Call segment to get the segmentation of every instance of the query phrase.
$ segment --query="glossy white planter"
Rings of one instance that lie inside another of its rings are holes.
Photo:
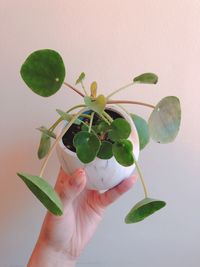
[[[57,154],[61,165],[65,172],[71,174],[78,168],[83,167],[85,170],[87,178],[87,185],[86,185],[88,189],[99,190],[107,190],[115,186],[125,179],[129,177],[133,172],[135,168],[135,163],[131,166],[127,167],[122,166],[116,161],[114,157],[108,160],[103,160],[96,157],[91,163],[87,164],[82,163],[77,157],[75,153],[66,148],[61,140],[57,147]],[[130,116],[121,108],[117,106],[109,106],[106,108],[118,112],[122,117],[128,121],[131,126],[132,131],[129,139],[133,145],[133,151],[137,160],[139,156],[139,140],[136,128]]]

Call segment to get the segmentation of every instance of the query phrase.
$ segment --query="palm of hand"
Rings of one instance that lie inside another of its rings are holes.
[[[125,180],[119,185],[102,194],[97,191],[89,190],[85,189],[86,179],[83,169],[78,169],[73,176],[66,175],[61,169],[55,188],[63,201],[64,209],[64,215],[57,217],[49,213],[47,213],[42,229],[41,234],[46,241],[57,250],[67,254],[72,259],[77,259],[88,241],[90,240],[102,218],[106,206],[114,202],[122,194],[131,188],[136,179],[133,176]]]

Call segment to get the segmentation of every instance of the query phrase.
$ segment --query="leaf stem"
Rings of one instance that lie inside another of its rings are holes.
[[[89,129],[89,134],[91,131],[92,125],[95,112],[92,112],[90,120]]]
[[[108,124],[110,125],[111,124],[110,121],[106,118],[105,117],[102,113],[101,115],[99,114],[102,119]]]
[[[103,115],[112,123],[113,122],[113,118],[105,111],[103,111]]]
[[[140,105],[152,108],[153,108],[154,110],[155,106],[150,104],[137,101],[122,100],[111,100],[106,103],[108,104],[133,104]]]
[[[81,96],[84,97],[84,94],[82,93],[77,89],[71,85],[66,82],[63,82],[63,84],[64,84],[71,89]]]
[[[83,81],[80,82],[86,96],[88,96],[88,94],[83,83]]]
[[[56,146],[63,136],[67,131],[73,123],[80,115],[82,113],[87,110],[88,110],[88,108],[84,108],[80,110],[73,118],[63,129],[59,136],[57,138],[53,145],[49,151],[45,159],[41,168],[41,170],[39,176],[42,177],[47,164],[50,157],[52,153]]]
[[[145,198],[147,198],[148,197],[147,188],[144,181],[143,175],[136,159],[134,153],[133,154],[134,162],[138,173],[143,187]]]
[[[133,82],[131,83],[126,85],[122,87],[121,87],[118,89],[114,91],[110,94],[107,96],[107,99],[111,98],[113,95],[129,87],[133,85],[134,83]]]

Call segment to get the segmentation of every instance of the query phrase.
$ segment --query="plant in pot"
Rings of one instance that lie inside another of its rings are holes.
[[[132,82],[114,91],[107,96],[101,94],[97,94],[97,85],[96,81],[92,82],[89,91],[85,89],[84,82],[85,74],[81,73],[76,82],[76,85],[81,85],[83,92],[64,81],[65,77],[65,67],[62,58],[57,51],[45,49],[33,52],[29,55],[21,67],[21,75],[24,81],[33,92],[44,97],[49,97],[55,94],[63,84],[81,96],[82,102],[68,109],[67,111],[57,110],[59,117],[55,123],[48,128],[43,126],[37,129],[41,132],[41,137],[38,152],[39,159],[44,159],[39,176],[22,173],[18,173],[19,176],[33,193],[43,204],[49,211],[56,215],[62,215],[63,212],[61,200],[50,184],[42,178],[45,169],[50,156],[55,148],[62,167],[66,172],[71,173],[77,168],[82,167],[85,169],[87,180],[87,188],[94,190],[107,190],[113,187],[131,175],[136,167],[144,190],[144,198],[135,205],[132,208],[125,218],[125,223],[133,223],[141,221],[166,205],[165,201],[150,198],[138,163],[139,152],[146,146],[151,138],[158,143],[168,143],[173,141],[177,135],[180,127],[181,115],[180,103],[178,98],[174,96],[168,96],[160,100],[156,106],[146,103],[139,102],[134,100],[113,100],[113,96],[117,93],[137,83],[146,84],[156,84],[158,80],[157,74],[151,73],[145,73],[135,77]],[[139,116],[128,112],[122,104],[140,105],[152,109],[148,122]],[[55,140],[51,147],[51,139]]]

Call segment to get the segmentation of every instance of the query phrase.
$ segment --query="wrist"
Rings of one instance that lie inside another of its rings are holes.
[[[40,240],[39,239],[35,247],[28,263],[27,267],[75,267],[76,263],[76,260],[71,258],[71,257],[64,252],[62,251],[58,251],[54,248],[51,246]]]

